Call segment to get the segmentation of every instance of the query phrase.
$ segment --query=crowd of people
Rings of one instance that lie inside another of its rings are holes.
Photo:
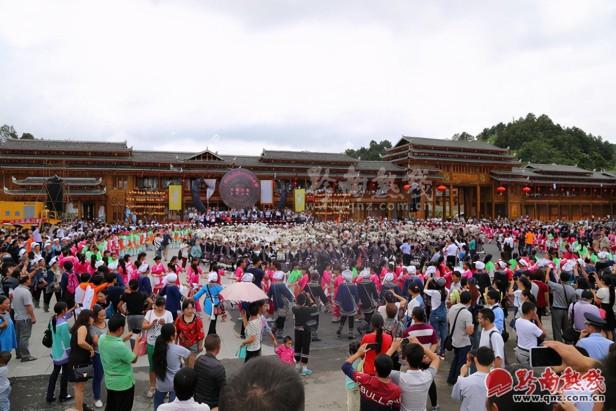
[[[530,368],[530,350],[541,345],[555,349],[566,364],[578,370],[601,369],[607,382],[613,378],[616,361],[613,346],[615,328],[616,278],[613,272],[616,248],[616,232],[609,220],[548,224],[525,219],[478,221],[451,220],[393,221],[385,219],[334,223],[303,220],[240,224],[197,218],[188,223],[129,226],[78,221],[58,226],[17,227],[0,231],[0,410],[8,409],[11,390],[6,369],[13,355],[22,362],[37,360],[30,352],[33,326],[42,307],[47,328],[41,342],[48,348],[53,365],[46,396],[48,403],[74,401],[76,410],[90,410],[85,394],[91,390],[95,408],[131,410],[136,393],[133,365],[141,355],[148,358],[149,383],[145,396],[152,398],[154,410],[207,409],[233,410],[242,409],[304,409],[303,378],[314,374],[309,366],[311,343],[320,341],[319,326],[325,320],[337,324],[337,338],[348,340],[349,359],[342,365],[348,410],[425,410],[429,401],[433,411],[440,409],[435,378],[447,357],[450,362],[446,380],[460,409],[506,409],[509,396],[488,397],[485,381],[492,368]],[[223,300],[223,290],[229,282],[249,282],[262,289],[269,299],[249,302]],[[246,364],[228,383],[224,366],[217,358],[223,344],[237,344],[237,354]],[[239,342],[222,341],[216,330],[218,322],[228,319],[237,308],[241,322]],[[539,409],[613,409],[612,394],[604,393],[604,399],[595,403],[558,401]],[[278,361],[261,357],[262,345],[271,338]],[[514,346],[514,355],[508,354],[507,346]],[[282,388],[289,399],[280,398]],[[57,379],[61,390],[56,398]]]

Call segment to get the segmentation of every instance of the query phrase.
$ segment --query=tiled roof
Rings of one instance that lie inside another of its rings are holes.
[[[472,149],[489,150],[499,152],[506,152],[507,149],[500,148],[486,142],[480,141],[459,141],[442,139],[438,139],[418,137],[403,136],[402,139],[415,146],[423,146],[442,147],[453,148]]]
[[[15,139],[9,138],[4,143],[0,143],[0,149],[13,150],[32,150],[55,151],[70,151],[115,152],[126,152],[130,150],[127,146],[125,142],[108,142],[86,141],[62,140],[34,139]]]
[[[568,173],[589,174],[593,172],[575,166],[567,165],[550,164],[532,163],[528,163],[527,168],[531,168],[537,170],[538,172],[561,173]]]
[[[369,171],[378,171],[381,167],[388,171],[397,172],[401,172],[405,170],[404,168],[397,165],[389,161],[381,161],[377,160],[375,161],[363,160],[359,160],[355,166],[358,171],[364,170]]]
[[[265,160],[305,161],[336,162],[344,162],[353,163],[357,160],[343,153],[329,153],[305,151],[287,151],[267,150],[263,150],[261,158]]]

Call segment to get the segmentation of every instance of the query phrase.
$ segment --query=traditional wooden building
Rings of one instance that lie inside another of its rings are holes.
[[[0,172],[3,184],[0,200],[45,201],[47,194],[44,182],[55,175],[65,180],[65,214],[71,217],[103,218],[110,222],[124,220],[127,208],[139,216],[161,220],[180,220],[193,208],[191,184],[196,179],[211,179],[218,182],[227,171],[237,167],[252,170],[259,180],[272,181],[273,194],[270,202],[256,204],[260,207],[277,207],[283,187],[287,187],[286,206],[294,207],[293,189],[306,189],[306,210],[327,219],[378,217],[443,217],[468,216],[516,218],[525,215],[545,220],[572,219],[613,214],[616,184],[616,175],[605,171],[588,171],[577,167],[545,164],[520,164],[509,151],[484,142],[464,142],[403,136],[379,161],[359,160],[340,153],[264,150],[256,156],[224,155],[208,149],[197,153],[135,150],[124,142],[109,142],[9,139],[0,143]],[[169,210],[169,186],[181,186],[181,204],[178,210]],[[205,188],[200,199],[210,207],[226,208],[216,188],[208,199]]]

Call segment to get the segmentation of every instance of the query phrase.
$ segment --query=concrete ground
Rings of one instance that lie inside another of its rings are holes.
[[[323,341],[313,343],[311,349],[310,368],[314,371],[313,375],[304,378],[306,397],[306,410],[346,410],[346,394],[344,388],[344,377],[339,368],[347,356],[349,339],[337,337],[335,333],[337,326],[331,323],[330,314],[322,314],[319,333]],[[31,352],[39,359],[25,364],[13,359],[9,367],[9,374],[13,388],[12,395],[12,410],[51,410],[55,411],[70,409],[73,404],[46,404],[45,398],[48,376],[53,368],[48,351],[41,343],[43,331],[51,316],[50,312],[45,314],[42,309],[36,309],[37,321],[34,328],[30,346]],[[223,341],[223,348],[220,356],[227,370],[227,376],[233,375],[241,366],[241,361],[235,358],[239,340],[239,322],[235,321],[238,317],[237,312],[232,312],[227,322],[219,322],[217,330]],[[152,410],[152,401],[144,396],[147,385],[147,359],[143,356],[135,366],[135,375],[137,382],[134,411]],[[451,399],[451,387],[445,382],[453,354],[448,354],[437,376],[437,387],[440,409],[444,411],[459,409],[459,405]],[[514,360],[513,349],[515,342],[515,333],[511,331],[511,336],[507,346],[509,361]],[[264,355],[274,355],[270,340],[264,339]],[[287,321],[286,334],[292,335],[292,321]],[[92,406],[91,388],[87,387],[87,402]],[[550,322],[547,318],[544,322],[548,329],[548,335],[551,337]],[[60,388],[56,387],[57,397]],[[489,252],[498,253],[490,248]],[[69,392],[73,391],[69,383]]]

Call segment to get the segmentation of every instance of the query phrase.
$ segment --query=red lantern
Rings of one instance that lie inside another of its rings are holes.
[[[500,194],[504,193],[506,191],[506,187],[502,186],[500,186],[496,188],[496,191]]]
[[[525,194],[529,194],[532,190],[530,187],[526,186],[522,188],[522,190]]]
[[[403,186],[403,190],[406,191],[410,190],[411,186],[410,184],[406,184]]]
[[[437,189],[439,192],[443,192],[446,191],[447,187],[444,185],[439,185],[437,188]]]

